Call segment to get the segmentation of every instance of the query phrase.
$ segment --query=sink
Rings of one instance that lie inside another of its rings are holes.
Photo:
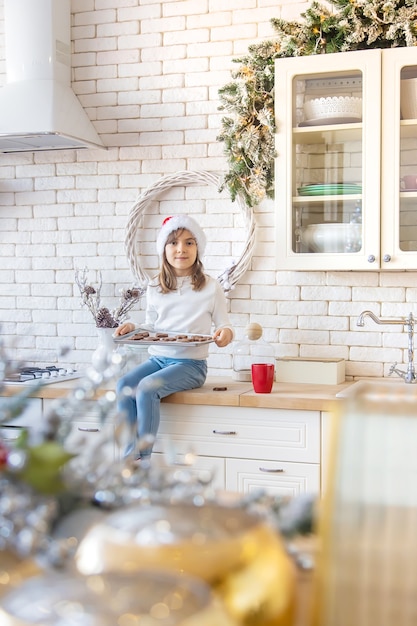
[[[376,394],[385,395],[386,393],[394,390],[396,396],[398,392],[398,388],[406,388],[413,389],[413,385],[405,385],[401,378],[395,378],[391,379],[363,379],[353,382],[352,384],[336,394],[336,398],[348,398],[358,394],[369,394],[373,396]],[[417,401],[417,389],[414,389],[414,393]]]

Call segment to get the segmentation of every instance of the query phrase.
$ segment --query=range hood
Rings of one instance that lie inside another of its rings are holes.
[[[71,87],[71,13],[70,0],[4,0],[5,43],[6,61],[6,85],[0,89],[0,152],[20,152],[46,150],[77,149],[104,147],[101,140]]]

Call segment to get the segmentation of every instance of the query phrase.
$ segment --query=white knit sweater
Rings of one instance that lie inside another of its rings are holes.
[[[223,327],[231,328],[228,314],[226,298],[219,282],[210,276],[206,276],[206,283],[201,291],[193,291],[190,277],[181,277],[177,279],[177,290],[163,294],[154,281],[148,286],[146,295],[147,301],[146,318],[144,327],[157,332],[163,332],[210,335],[217,329]],[[209,344],[193,346],[181,345],[177,343],[171,345],[150,345],[149,354],[166,357],[202,360],[208,358]]]

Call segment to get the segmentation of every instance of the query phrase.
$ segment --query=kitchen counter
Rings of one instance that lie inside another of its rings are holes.
[[[203,387],[196,389],[178,392],[164,398],[163,402],[178,404],[224,406],[235,406],[280,409],[294,409],[327,411],[331,410],[338,398],[336,396],[352,385],[352,381],[336,385],[309,384],[303,383],[275,383],[271,394],[258,394],[254,392],[251,383],[235,381],[231,378],[219,377],[209,377]],[[29,395],[33,397],[48,399],[53,399],[65,397],[78,387],[79,379],[44,385]],[[0,395],[9,396],[27,389],[27,385],[6,385]],[[107,385],[98,391],[98,396],[115,387],[112,385]]]
[[[259,394],[254,392],[251,383],[236,382],[232,379],[222,379],[211,378],[206,381],[204,386],[198,389],[175,393],[164,399],[165,402],[185,404],[254,407],[261,408],[315,410],[325,411],[330,410],[334,406],[334,402],[338,400],[337,395],[352,385],[352,382],[347,382],[337,385],[329,385],[297,383],[274,383],[273,389],[270,394]],[[216,388],[223,389],[224,387],[228,389],[216,392]]]

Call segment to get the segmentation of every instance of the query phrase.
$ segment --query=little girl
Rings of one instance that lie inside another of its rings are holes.
[[[203,231],[193,218],[187,215],[178,215],[165,219],[157,238],[157,251],[162,262],[158,277],[150,282],[146,292],[147,302],[145,324],[140,327],[157,332],[211,335],[218,347],[225,347],[233,340],[234,334],[230,326],[225,295],[219,282],[204,273],[201,258],[204,254],[206,239]],[[147,349],[151,357],[121,378],[117,384],[118,410],[123,412],[130,425],[134,426],[140,439],[147,435],[157,436],[160,419],[160,399],[177,391],[201,387],[206,380],[207,370],[208,344],[189,346],[177,343],[160,345],[156,342]],[[115,336],[121,336],[133,331],[137,326],[127,321],[115,330]],[[137,459],[149,457],[152,451],[152,446],[135,455]],[[129,447],[128,454],[135,452],[135,442]]]

